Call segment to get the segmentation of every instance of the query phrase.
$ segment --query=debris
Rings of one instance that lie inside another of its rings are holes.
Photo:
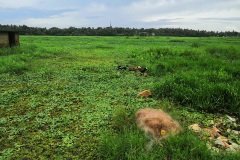
[[[225,150],[228,152],[236,152],[236,149],[232,146],[231,146]]]
[[[149,70],[145,67],[139,66],[130,66],[130,67],[127,65],[118,65],[117,68],[117,70],[126,70],[130,71],[139,72],[145,76],[147,76],[147,71]]]
[[[198,124],[193,124],[194,125],[190,125],[188,128],[193,131],[198,133],[199,132],[203,131],[202,130]]]
[[[237,134],[235,135],[240,135],[240,131],[232,130],[232,133]]]
[[[237,144],[232,142],[231,145],[231,147],[235,149],[240,151],[240,145]]]
[[[117,68],[117,70],[127,70],[128,67],[127,66],[123,66],[119,65]]]
[[[239,140],[238,138],[236,139],[234,138],[234,143],[232,140],[233,137],[235,137],[239,135],[240,133],[240,131],[234,130],[230,129],[232,128],[224,129],[224,128],[220,126],[215,124],[212,128],[202,128],[198,125],[200,124],[193,124],[188,127],[188,128],[194,132],[200,134],[198,134],[201,138],[202,139],[208,140],[207,143],[207,147],[213,151],[218,152],[222,150],[225,150],[229,152],[239,152],[240,150]],[[230,119],[232,123],[230,124],[237,123],[232,121],[236,120],[231,117],[229,118],[228,116],[229,121]],[[221,127],[221,131],[216,127],[217,125],[220,129]],[[222,136],[224,135],[226,135],[229,137]],[[223,133],[223,135],[222,134],[220,133]]]
[[[237,144],[233,142],[231,142],[231,146],[230,144],[229,148],[225,149],[227,150],[225,151],[232,152],[240,151],[240,146]]]
[[[232,122],[236,122],[236,119],[231,117],[227,115],[226,117]]]
[[[138,66],[132,66],[127,68],[129,69],[127,70],[132,71],[138,71]]]
[[[147,72],[145,71],[149,70],[145,67],[138,66],[138,70],[143,74]]]
[[[214,138],[221,136],[220,134],[220,130],[218,128],[214,127],[213,126],[211,133],[211,137]]]
[[[225,147],[225,146],[224,142],[218,139],[216,140],[215,140],[214,144],[218,146]]]
[[[146,67],[138,66],[130,66],[132,67],[128,67],[129,72],[130,71],[133,71],[138,72],[138,71],[142,73],[142,74],[146,73],[148,69]]]
[[[216,139],[215,144],[218,145],[219,145],[223,147],[224,148],[229,148],[230,145],[228,144],[229,140],[225,137],[224,136],[220,136]]]
[[[150,90],[145,90],[141,92],[137,95],[140,97],[147,98],[152,96],[152,94]]]

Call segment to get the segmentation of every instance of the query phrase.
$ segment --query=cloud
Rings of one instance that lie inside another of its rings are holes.
[[[177,28],[179,27],[195,29],[214,30],[222,31],[229,30],[235,30],[240,31],[240,0],[191,0],[114,0],[116,1],[108,0],[50,0],[20,0],[10,0],[6,1],[0,0],[0,14],[6,15],[8,18],[0,17],[0,21],[6,23],[24,24],[32,26],[51,27],[55,26],[63,28],[71,26],[78,27],[89,27],[108,26],[111,19],[113,26],[124,27],[142,27],[149,28],[172,27]],[[12,12],[12,19],[9,18],[9,12]],[[23,15],[24,12],[29,13],[28,15]],[[22,18],[18,18],[20,14]]]
[[[17,8],[28,7],[32,7],[37,5],[39,1],[40,0],[0,0],[0,8]]]
[[[28,18],[18,23],[21,24],[27,24],[31,26],[44,26],[49,28],[54,26],[62,28],[73,26],[78,27],[83,27],[95,26],[97,27],[101,22],[105,16],[104,14],[106,10],[106,6],[102,4],[94,3],[92,3],[87,6],[83,7],[81,7],[76,10],[69,11],[43,18]],[[94,20],[94,21],[91,20],[95,19]]]
[[[204,0],[146,0],[142,0],[137,2],[134,2],[130,5],[125,7],[125,12],[130,15],[132,19],[135,19],[138,23],[142,22],[143,26],[148,27],[180,27],[196,29],[217,30],[221,31],[226,29],[233,28],[240,32],[240,23],[239,19],[240,11],[240,0],[231,0],[227,1],[221,0],[210,0],[212,1]],[[225,24],[222,20],[228,21],[229,24]],[[232,27],[229,27],[230,24]]]

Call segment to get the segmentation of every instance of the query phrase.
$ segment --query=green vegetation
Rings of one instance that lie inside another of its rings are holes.
[[[132,28],[126,27],[128,28],[118,27],[99,27],[95,28],[87,27],[77,28],[73,27],[65,28],[60,28],[54,27],[50,28],[30,27],[29,27],[25,25],[1,25],[0,23],[0,31],[2,30],[4,31],[9,30],[18,31],[23,35],[41,35],[62,36],[138,36],[150,36],[154,35],[159,36],[173,36],[200,37],[209,37],[213,36],[220,37],[239,37],[240,33],[235,31],[216,32],[212,31],[200,30],[185,29],[177,28],[157,28],[159,29],[153,28],[142,28],[140,29],[136,28]],[[172,42],[176,42],[174,38]],[[182,40],[179,41],[182,42]]]
[[[240,153],[213,152],[208,149],[204,140],[200,140],[196,135],[187,130],[187,126],[193,123],[197,123],[207,126],[224,118],[226,114],[240,117],[240,40],[236,38],[213,38],[159,37],[74,37],[22,36],[20,48],[0,49],[0,159],[171,159],[240,159]],[[183,133],[162,142],[163,146],[155,145],[151,151],[146,151],[145,146],[148,141],[142,132],[138,130],[135,124],[134,115],[137,110],[145,107],[161,108],[171,114],[180,122],[184,129]],[[149,67],[149,75],[145,77],[139,74],[126,71],[116,71],[116,65],[140,65]],[[145,89],[150,89],[155,92],[153,98],[145,99],[137,98],[137,93]],[[235,143],[240,143],[239,137],[235,137]]]

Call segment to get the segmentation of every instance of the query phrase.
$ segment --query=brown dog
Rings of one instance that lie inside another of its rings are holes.
[[[149,149],[151,148],[154,142],[160,142],[161,139],[165,139],[166,138],[170,135],[174,135],[180,132],[181,131],[181,127],[177,121],[173,120],[173,118],[169,115],[163,111],[159,109],[146,108],[144,109],[140,109],[136,114],[136,118],[137,126],[144,131],[146,136],[150,138],[150,144],[146,147]]]

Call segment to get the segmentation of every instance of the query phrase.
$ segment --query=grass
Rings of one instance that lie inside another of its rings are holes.
[[[185,129],[183,133],[176,137],[172,137],[164,142],[164,147],[156,145],[150,153],[145,150],[145,145],[148,141],[140,130],[135,127],[134,115],[137,110],[144,107],[162,108],[179,120],[184,128],[193,123],[197,123],[207,126],[211,126],[210,121],[216,122],[227,114],[239,116],[239,93],[239,70],[240,42],[238,38],[208,38],[166,37],[59,37],[37,36],[21,36],[21,44],[20,48],[0,49],[0,159],[165,159],[239,159],[240,154],[218,153],[212,153],[198,137]],[[147,66],[150,70],[149,76],[145,77],[132,73],[116,70],[117,64],[140,65]],[[144,100],[136,97],[137,93],[145,89],[150,89],[154,91],[154,98]]]

